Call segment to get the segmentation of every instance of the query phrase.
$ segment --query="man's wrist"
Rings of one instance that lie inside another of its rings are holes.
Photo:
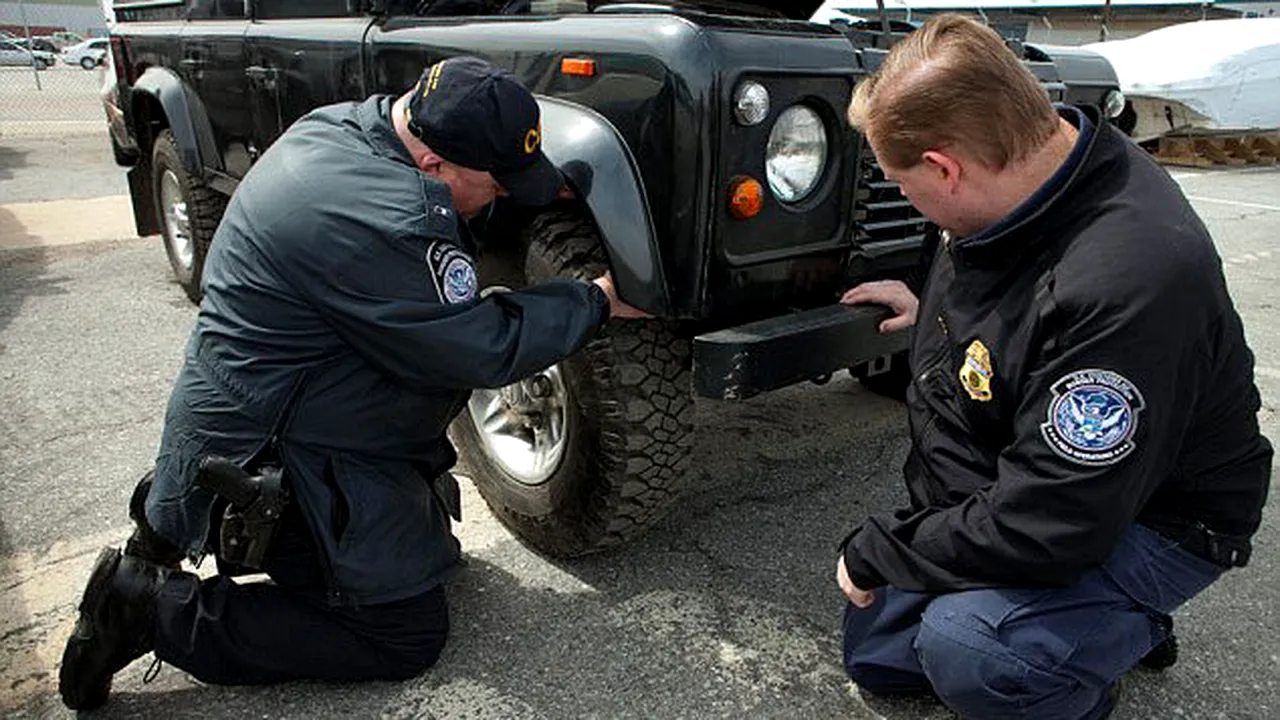
[[[610,319],[611,302],[607,294],[599,284],[593,281],[587,281],[588,286],[588,295],[594,302],[600,315],[597,324],[597,330],[603,329]]]

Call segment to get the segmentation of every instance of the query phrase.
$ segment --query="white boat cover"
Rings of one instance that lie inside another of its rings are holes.
[[[1272,130],[1280,128],[1280,17],[1212,20],[1185,23],[1158,29],[1130,39],[1094,43],[1082,46],[1106,57],[1116,71],[1122,91],[1131,99],[1146,98],[1182,104],[1204,118],[1196,123],[1198,129],[1218,131]]]

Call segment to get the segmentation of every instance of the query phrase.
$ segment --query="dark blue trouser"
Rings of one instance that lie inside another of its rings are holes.
[[[933,595],[880,588],[870,608],[847,607],[844,622],[844,662],[851,679],[871,692],[890,693],[933,689],[946,705],[963,717],[976,719],[1033,718],[1040,720],[1095,718],[1106,709],[1108,688],[1169,634],[1172,624],[1168,614],[1216,580],[1223,570],[1147,528],[1135,524],[1101,567],[1085,574],[1074,586],[1060,589],[988,589]]]
[[[237,583],[221,574],[202,581],[191,573],[174,573],[163,583],[158,600],[154,650],[157,658],[178,667],[204,682],[233,685],[270,683],[305,679],[339,681],[406,679],[417,675],[435,663],[447,639],[448,611],[443,587],[398,602],[354,608],[328,606],[325,596],[326,585],[315,545],[295,504],[285,513],[264,561],[264,569],[274,582]]]

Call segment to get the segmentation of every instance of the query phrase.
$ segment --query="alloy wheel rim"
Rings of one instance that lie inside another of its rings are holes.
[[[480,389],[472,392],[468,407],[471,419],[483,444],[486,455],[511,477],[523,485],[536,486],[546,482],[560,466],[564,456],[569,426],[569,398],[560,367],[557,365],[522,381],[497,389]]]
[[[180,184],[176,175],[172,170],[166,169],[161,181],[161,204],[163,209],[168,238],[175,257],[181,266],[188,271],[194,270],[194,244],[190,234],[190,226],[187,205],[182,195]]]

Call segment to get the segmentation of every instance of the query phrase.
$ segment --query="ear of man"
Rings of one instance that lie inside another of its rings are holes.
[[[948,184],[949,190],[954,191],[963,176],[963,164],[961,159],[952,154],[937,150],[928,150],[922,153],[922,162],[934,172],[938,174],[939,178]]]
[[[438,175],[443,164],[444,160],[433,151],[428,150],[415,158],[418,169],[423,173],[434,176]]]

